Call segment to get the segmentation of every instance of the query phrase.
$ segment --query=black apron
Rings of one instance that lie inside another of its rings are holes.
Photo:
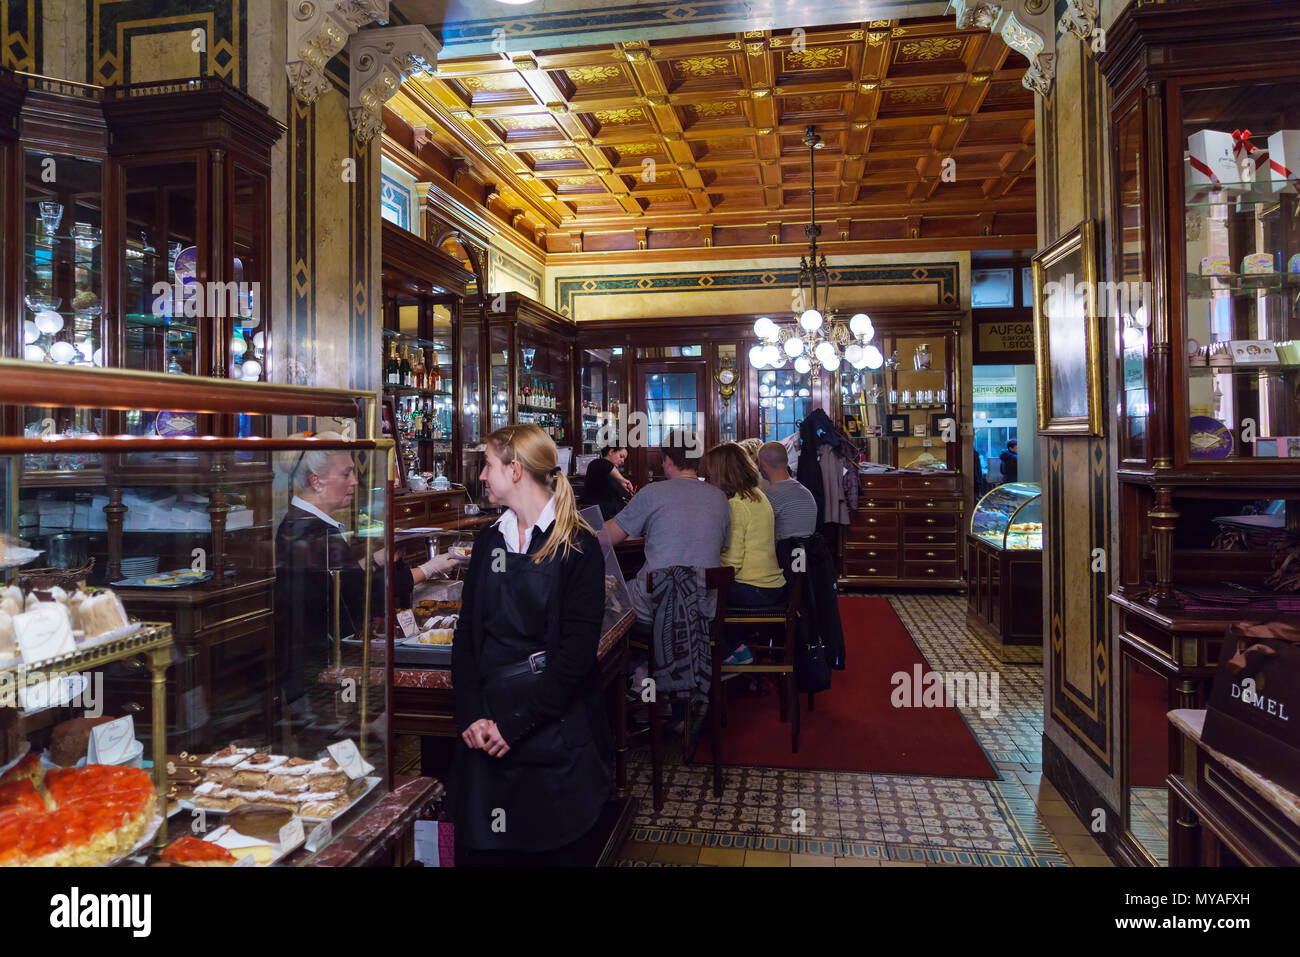
[[[520,742],[510,742],[507,754],[496,759],[480,749],[457,745],[453,768],[453,802],[457,844],[480,850],[548,851],[580,839],[595,825],[609,795],[610,771],[595,742],[583,697],[579,694],[561,719],[538,726]],[[552,620],[551,599],[559,587],[560,559],[535,564],[530,556],[506,552],[506,573],[485,573],[475,601],[483,611],[483,642],[479,651],[480,669],[484,676],[484,699],[491,719],[510,714],[526,699],[539,676],[531,673],[495,681],[488,677],[496,669],[522,661],[534,652],[545,651],[548,626]],[[539,545],[534,534],[533,551]]]

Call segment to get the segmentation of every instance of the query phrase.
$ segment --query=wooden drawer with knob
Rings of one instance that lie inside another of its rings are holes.
[[[897,562],[889,561],[890,562],[853,559],[846,557],[844,561],[844,572],[847,577],[856,578],[891,579],[897,577],[898,567]]]
[[[938,493],[945,492],[961,492],[961,480],[960,475],[926,475],[922,476],[908,475],[900,476],[900,487],[906,491],[918,490]]]
[[[945,512],[939,511],[934,513],[914,512],[908,512],[902,513],[902,521],[904,529],[932,529],[956,533],[960,514],[952,512]]]
[[[423,499],[411,501],[403,501],[399,499],[394,504],[393,510],[395,523],[399,526],[403,524],[410,526],[422,525],[428,514],[428,502]]]
[[[850,512],[850,536],[855,530],[864,529],[870,531],[884,532],[894,535],[899,526],[899,513],[886,511],[880,512],[866,511],[860,509]]]
[[[958,558],[956,545],[946,547],[909,547],[904,549],[904,560],[910,562],[925,562],[929,563],[940,562],[956,562]]]
[[[930,562],[905,562],[903,566],[903,578],[950,580],[957,578],[958,574],[958,566],[956,562]]]
[[[891,543],[881,546],[872,544],[846,543],[844,556],[847,561],[859,561],[873,563],[887,562],[891,564],[897,562],[898,550]]]
[[[907,546],[931,546],[938,545],[956,547],[959,533],[955,530],[936,530],[931,527],[923,529],[908,529],[903,532],[903,544]]]
[[[898,491],[900,487],[898,475],[877,474],[875,475],[860,475],[861,489],[864,495],[885,493]]]

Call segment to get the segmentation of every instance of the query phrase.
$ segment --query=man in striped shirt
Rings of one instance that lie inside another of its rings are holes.
[[[771,484],[763,490],[769,499],[775,515],[775,541],[779,543],[782,539],[808,537],[816,531],[817,507],[811,492],[790,475],[788,455],[785,446],[779,442],[768,442],[761,447],[758,458],[760,470]]]

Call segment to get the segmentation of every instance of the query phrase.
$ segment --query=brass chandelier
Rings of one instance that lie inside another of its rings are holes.
[[[753,332],[760,341],[749,350],[750,364],[757,369],[782,369],[791,361],[796,372],[811,375],[812,381],[817,382],[822,369],[834,373],[844,362],[858,369],[878,369],[886,362],[878,347],[869,344],[874,335],[874,325],[865,313],[856,313],[846,322],[839,319],[830,304],[831,280],[825,254],[818,255],[817,240],[822,228],[816,222],[814,151],[825,146],[814,126],[808,126],[802,139],[809,149],[811,222],[804,230],[810,244],[808,255],[801,258],[795,311],[789,324],[779,325],[764,315],[754,323]]]

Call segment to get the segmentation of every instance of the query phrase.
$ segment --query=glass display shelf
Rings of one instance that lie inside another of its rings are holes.
[[[972,516],[970,528],[971,535],[999,548],[1007,550],[1042,550],[1042,520],[1041,487],[1035,483],[1005,483],[988,492],[977,504]]]

